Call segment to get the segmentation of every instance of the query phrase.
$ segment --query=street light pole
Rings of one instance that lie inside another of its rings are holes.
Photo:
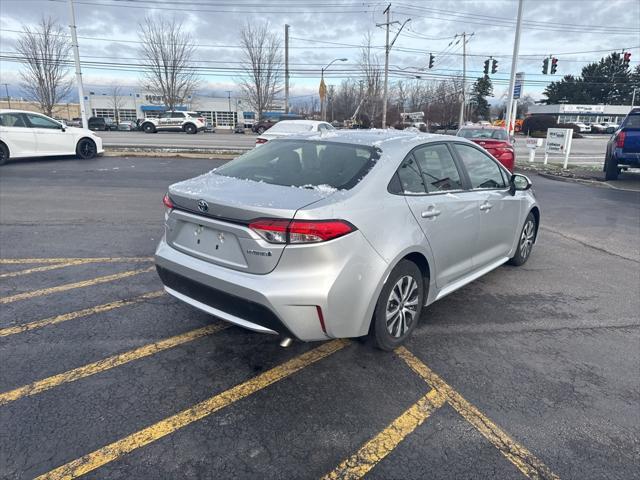
[[[289,112],[289,25],[285,23],[285,113],[288,114]]]
[[[320,86],[321,92],[320,96],[321,106],[321,119],[326,122],[326,109],[325,104],[326,90],[326,86],[324,83],[324,71],[328,69],[332,64],[338,61],[345,62],[349,59],[346,58],[336,58],[327,65],[321,69],[321,81]]]
[[[523,0],[519,0],[518,7],[516,28],[513,51],[509,85],[507,105],[506,124],[508,136],[511,136],[511,126],[512,106],[514,94],[515,81],[518,57],[519,49],[521,27],[523,6]]]
[[[70,26],[76,73],[76,78],[79,98],[79,102],[83,128],[88,129],[88,124],[84,100],[83,86],[79,52],[77,37],[74,7],[73,0],[69,0],[69,4],[70,18],[71,22]]]

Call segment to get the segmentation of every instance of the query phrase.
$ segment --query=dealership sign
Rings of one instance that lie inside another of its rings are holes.
[[[560,105],[560,113],[604,113],[604,105]]]
[[[547,131],[547,136],[545,146],[545,153],[544,164],[547,164],[549,154],[564,154],[564,169],[567,168],[573,133],[573,129],[567,129],[549,128]]]

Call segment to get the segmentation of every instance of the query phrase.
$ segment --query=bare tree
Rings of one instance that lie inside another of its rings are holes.
[[[182,105],[191,96],[198,84],[198,75],[192,63],[195,51],[195,46],[192,36],[187,32],[183,32],[183,23],[173,19],[169,20],[161,17],[147,17],[139,24],[141,44],[141,55],[145,61],[143,81],[144,88],[154,95],[159,97],[169,110],[174,110],[176,106]]]
[[[243,74],[239,80],[240,86],[252,108],[257,112],[259,119],[263,113],[272,104],[275,97],[283,88],[282,54],[281,41],[277,35],[269,31],[269,24],[265,22],[260,25],[246,23],[240,33],[240,41],[242,52],[242,66]]]
[[[114,111],[114,120],[117,126],[120,122],[120,112],[124,106],[124,100],[122,97],[122,87],[115,83],[111,85],[109,93],[110,97],[110,102],[111,106]]]
[[[69,95],[72,85],[67,76],[69,71],[67,58],[70,51],[71,45],[62,27],[51,17],[42,17],[37,27],[32,29],[27,26],[23,26],[24,32],[17,41],[16,49],[22,57],[25,69],[21,71],[22,88],[26,95],[38,103],[43,113],[51,117],[55,105]]]

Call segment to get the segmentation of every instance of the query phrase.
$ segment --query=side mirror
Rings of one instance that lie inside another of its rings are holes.
[[[510,179],[510,191],[511,195],[515,195],[516,191],[526,191],[532,187],[532,183],[529,178],[524,175],[520,174],[513,174]]]

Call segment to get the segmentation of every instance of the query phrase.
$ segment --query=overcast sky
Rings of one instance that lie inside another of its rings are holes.
[[[384,10],[388,2],[369,1],[309,0],[76,0],[76,17],[84,81],[88,88],[98,90],[115,82],[137,90],[139,74],[135,66],[140,60],[137,42],[137,24],[146,14],[178,18],[196,40],[198,66],[209,69],[202,74],[201,90],[226,95],[225,90],[237,91],[235,76],[224,69],[239,67],[238,33],[245,22],[269,22],[273,31],[284,37],[284,24],[290,24],[290,53],[292,96],[302,98],[316,93],[321,67],[335,58],[346,57],[348,62],[334,64],[327,73],[327,84],[338,84],[342,78],[357,78],[358,46],[369,29],[372,33],[374,45],[383,47],[385,38],[384,30],[375,24],[385,22]],[[393,69],[413,72],[427,65],[430,51],[436,56],[435,67],[422,77],[442,78],[460,74],[462,67],[462,42],[453,36],[462,32],[473,33],[467,44],[467,67],[469,79],[480,77],[486,57],[492,54],[499,62],[498,74],[492,76],[497,98],[505,92],[511,64],[518,0],[406,0],[391,3],[392,20],[400,22],[412,18],[392,49],[390,63]],[[625,49],[632,53],[632,68],[640,61],[640,0],[525,0],[518,70],[526,73],[525,92],[539,98],[545,83],[569,73],[578,74],[585,64],[599,59],[608,53]],[[66,27],[69,23],[68,0],[0,0],[0,56],[11,56],[15,50],[15,40],[23,25],[34,25],[42,15],[51,15]],[[20,64],[0,59],[0,83],[10,83],[10,95],[18,95]],[[557,76],[541,75],[542,59],[551,54],[559,58]],[[128,64],[119,70],[98,66],[95,62]],[[384,51],[379,48],[380,62],[384,61]]]

